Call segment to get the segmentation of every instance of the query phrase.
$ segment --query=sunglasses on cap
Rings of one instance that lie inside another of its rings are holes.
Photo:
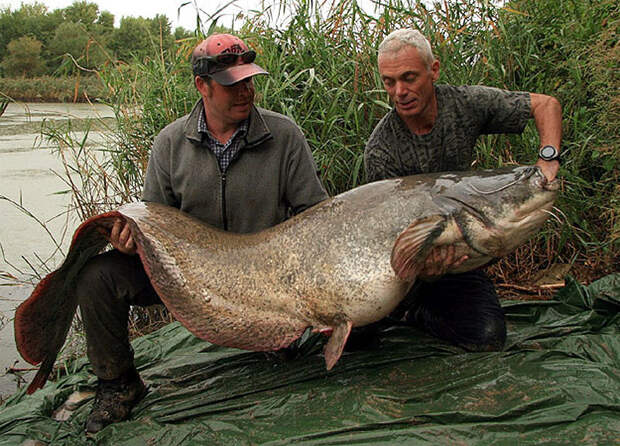
[[[232,65],[236,65],[240,57],[244,64],[253,63],[256,57],[256,51],[251,50],[241,53],[223,53],[213,56],[203,56],[194,62],[193,67],[193,74],[199,76],[207,76],[227,68]]]

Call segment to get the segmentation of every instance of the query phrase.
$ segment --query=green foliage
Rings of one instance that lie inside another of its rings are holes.
[[[99,17],[99,7],[94,3],[90,3],[84,0],[82,1],[76,1],[71,5],[64,9],[64,16],[66,20],[72,23],[83,25],[86,29],[91,29],[96,23]]]
[[[61,77],[43,76],[32,79],[28,78],[10,78],[0,77],[0,91],[3,97],[10,98],[14,101],[45,102],[82,102],[103,100],[108,97],[109,93],[99,78],[94,75],[86,76],[82,75],[74,77]]]
[[[88,33],[83,24],[72,22],[64,22],[56,30],[54,37],[48,45],[49,51],[53,61],[56,61],[57,71],[63,74],[68,75],[74,74],[85,68],[88,69],[93,69],[102,65],[109,58],[103,46],[105,37],[101,35],[97,40]]]
[[[41,51],[42,43],[34,38],[28,36],[24,36],[10,42],[8,46],[8,50],[9,54],[2,63],[3,70],[9,76],[32,77],[40,75],[43,71],[45,67],[41,55]]]
[[[238,33],[258,52],[258,61],[271,75],[257,77],[258,104],[290,116],[301,126],[310,143],[325,185],[333,195],[363,183],[363,146],[378,121],[390,107],[376,71],[376,47],[390,31],[402,27],[416,27],[428,36],[441,63],[441,82],[456,84],[483,84],[511,89],[556,95],[564,107],[564,159],[559,176],[566,178],[557,216],[565,223],[554,223],[544,237],[544,252],[554,252],[554,260],[574,261],[582,256],[602,253],[616,259],[620,230],[618,200],[618,7],[613,0],[541,2],[537,0],[516,0],[503,7],[475,0],[450,0],[428,7],[425,2],[408,0],[385,0],[371,16],[361,10],[356,0],[334,0],[326,4],[309,0],[280,0],[276,6],[249,14]],[[106,149],[109,157],[98,177],[94,174],[84,188],[105,184],[107,193],[88,195],[98,212],[138,197],[152,139],[166,124],[187,113],[198,96],[192,84],[188,61],[197,38],[182,39],[176,51],[159,51],[157,57],[146,57],[129,65],[109,65],[100,73],[110,91],[118,122],[113,144]],[[490,136],[479,139],[477,167],[495,167],[516,162],[534,163],[539,142],[533,121],[521,136]],[[135,21],[133,26],[125,26],[124,49],[151,32],[146,21]],[[151,37],[139,44],[142,48],[160,43]],[[276,23],[279,15],[288,17],[287,26]],[[214,21],[206,28],[214,29],[218,24]]]
[[[194,33],[182,27],[176,27],[174,31],[174,40],[180,40],[188,38],[194,36]]]
[[[606,0],[569,0],[547,3],[525,0],[516,0],[501,12],[498,44],[489,48],[489,52],[508,69],[506,78],[520,89],[555,95],[563,105],[563,161],[561,171],[566,186],[559,205],[566,215],[568,226],[564,235],[566,239],[578,237],[586,246],[607,251],[617,249],[620,238],[618,187],[620,175],[620,107],[618,96],[620,77],[618,66],[620,55],[617,31],[620,24],[620,7],[617,2]],[[523,153],[520,159],[527,159]]]
[[[104,33],[111,33],[114,29],[114,15],[107,11],[102,11],[97,19],[96,24],[100,26],[101,31]]]
[[[29,5],[23,3],[19,10],[13,11],[6,9],[0,12],[0,54],[0,60],[3,60],[8,54],[8,46],[9,42],[24,36],[30,36],[40,41],[45,45],[53,33],[53,31],[63,20],[62,16],[60,12],[48,13],[46,7],[41,3],[36,3]],[[43,58],[47,54],[43,46],[42,52]]]
[[[24,4],[17,10],[13,11],[9,8],[0,11],[0,63],[8,56],[8,43],[24,36],[33,37],[42,43],[41,56],[45,63],[46,70],[44,74],[73,75],[82,67],[87,69],[100,68],[104,64],[119,59],[129,62],[135,57],[141,60],[159,56],[158,52],[170,50],[174,45],[174,40],[168,19],[163,15],[157,15],[151,19],[129,17],[122,20],[120,29],[114,28],[114,16],[106,11],[99,11],[97,4],[82,0],[78,0],[68,7],[48,12],[47,7],[40,3],[29,5]],[[188,33],[180,31],[184,38]]]
[[[119,28],[114,31],[112,40],[110,46],[115,52],[119,60],[130,62],[134,59],[141,61],[149,57],[156,56],[160,50],[166,51],[171,48],[173,41],[171,34],[170,25],[166,17],[158,14],[154,19],[147,19],[139,17],[124,17],[121,21]]]

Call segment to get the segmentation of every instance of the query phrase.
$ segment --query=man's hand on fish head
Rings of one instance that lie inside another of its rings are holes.
[[[546,161],[541,159],[539,159],[536,164],[541,170],[541,171],[545,176],[549,182],[553,181],[557,175],[559,168],[559,161],[555,160],[550,161]]]
[[[120,219],[116,219],[108,237],[110,244],[116,249],[124,254],[130,255],[134,255],[137,249],[136,245],[132,237],[129,225],[124,221]]]
[[[448,271],[461,265],[469,257],[466,255],[456,259],[454,245],[444,245],[442,246],[438,246],[432,249],[427,257],[424,265],[421,271],[419,272],[418,277],[424,280],[433,280],[443,275]]]

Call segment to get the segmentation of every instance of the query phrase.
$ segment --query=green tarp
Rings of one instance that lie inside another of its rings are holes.
[[[56,445],[100,444],[105,445],[353,445],[427,444],[432,445],[564,445],[620,445],[620,340],[619,335],[620,274],[612,274],[584,288],[572,279],[551,301],[503,301],[509,332],[505,351],[489,353],[469,353],[432,338],[411,327],[395,326],[382,331],[379,346],[344,354],[333,370],[327,373],[316,336],[304,341],[300,357],[287,360],[274,354],[257,353],[219,347],[198,340],[176,322],[135,341],[136,362],[150,390],[129,421],[110,426],[94,437],[86,437],[82,428],[93,399],[87,399],[65,423],[52,420],[51,414],[75,389],[93,389],[95,381],[84,358],[70,365],[72,372],[29,396],[19,391],[0,408],[0,445],[21,444],[28,438]]]

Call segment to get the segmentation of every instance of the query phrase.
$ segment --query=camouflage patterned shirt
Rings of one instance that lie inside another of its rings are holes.
[[[417,135],[411,132],[394,109],[387,113],[376,126],[365,147],[364,159],[366,175],[368,182],[400,176],[454,170],[460,171],[469,169],[474,157],[474,146],[479,135],[498,133],[521,133],[531,115],[530,95],[526,92],[516,92],[481,86],[461,86],[435,85],[438,107],[438,117],[431,132],[423,135]]]

